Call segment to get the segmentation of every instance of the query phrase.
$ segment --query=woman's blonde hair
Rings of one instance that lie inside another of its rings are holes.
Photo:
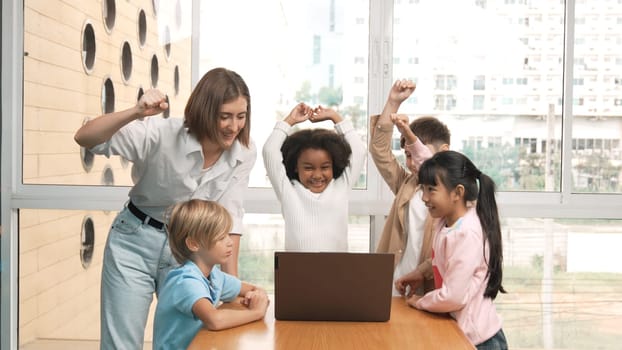
[[[193,239],[202,247],[211,248],[216,241],[224,234],[229,234],[232,226],[232,218],[226,209],[216,202],[197,199],[193,199],[186,201],[175,204],[171,207],[167,227],[170,248],[174,257],[180,264],[190,259],[192,254],[188,247],[186,242],[187,238]]]

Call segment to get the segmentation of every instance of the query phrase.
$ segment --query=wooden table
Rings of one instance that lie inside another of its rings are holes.
[[[455,321],[450,318],[421,311],[408,306],[403,298],[394,297],[392,301],[391,318],[388,322],[331,322],[309,321],[283,321],[275,320],[272,302],[264,319],[238,327],[220,331],[200,330],[188,348],[190,350],[208,349],[213,350],[248,349],[333,349],[337,350],[354,349],[450,349],[454,350],[465,349],[474,349],[457,325]],[[228,303],[220,307],[243,307],[236,303]]]

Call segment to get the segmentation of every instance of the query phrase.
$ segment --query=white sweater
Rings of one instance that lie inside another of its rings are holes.
[[[353,150],[350,159],[350,166],[346,168],[340,177],[331,181],[323,192],[318,194],[313,193],[306,188],[297,180],[290,180],[287,176],[280,149],[292,128],[287,122],[278,121],[263,147],[263,158],[267,174],[277,197],[281,203],[282,212],[285,223],[285,249],[291,251],[348,251],[348,245],[347,235],[348,229],[348,198],[351,187],[357,180],[364,164],[366,149],[364,144],[348,119],[334,125],[337,132],[344,135]]]

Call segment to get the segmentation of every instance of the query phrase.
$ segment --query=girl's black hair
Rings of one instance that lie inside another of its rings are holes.
[[[329,153],[332,159],[333,178],[335,179],[341,176],[346,167],[350,165],[350,156],[352,152],[351,148],[345,137],[330,130],[317,128],[319,129],[306,129],[298,131],[288,136],[281,147],[282,156],[287,175],[290,180],[299,180],[298,173],[296,172],[297,162],[300,155],[305,149],[322,149]]]
[[[498,211],[495,196],[495,183],[490,177],[483,173],[473,164],[469,158],[458,152],[452,151],[437,152],[432,158],[425,161],[419,169],[419,183],[425,185],[437,185],[437,178],[448,190],[452,190],[461,184],[464,188],[464,202],[476,200],[476,211],[481,223],[485,238],[483,250],[485,255],[485,244],[488,240],[489,250],[489,256],[487,276],[489,280],[483,296],[495,299],[498,292],[507,293],[502,285],[502,268],[503,260],[502,239]],[[479,180],[479,191],[478,187],[477,180]]]

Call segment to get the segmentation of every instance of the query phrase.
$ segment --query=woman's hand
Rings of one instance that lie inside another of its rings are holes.
[[[138,113],[140,117],[145,117],[155,115],[161,113],[170,107],[166,101],[166,97],[163,93],[156,89],[150,89],[143,94],[138,101],[136,106]]]

